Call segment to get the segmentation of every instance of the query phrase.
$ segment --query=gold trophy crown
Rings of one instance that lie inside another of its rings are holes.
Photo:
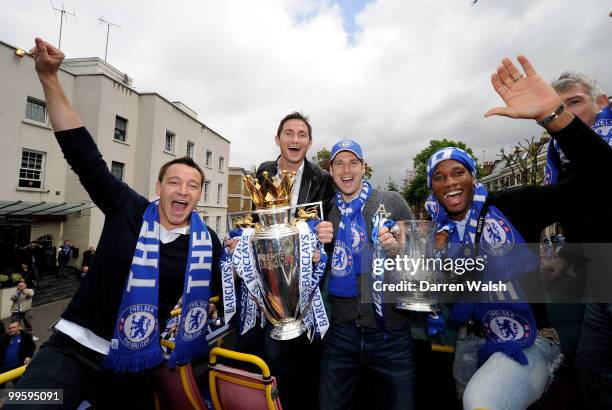
[[[291,199],[291,194],[296,173],[282,170],[280,178],[270,177],[267,171],[263,172],[261,181],[251,175],[247,175],[244,179],[245,185],[249,191],[254,204],[257,209],[267,208],[290,205]]]

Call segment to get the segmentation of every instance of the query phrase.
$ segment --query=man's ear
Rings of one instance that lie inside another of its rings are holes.
[[[161,184],[158,179],[158,181],[156,183],[156,194],[159,196],[161,192]]]
[[[596,105],[600,107],[601,108],[603,108],[610,104],[609,99],[609,98],[606,94],[602,94],[596,98]]]
[[[280,139],[278,135],[275,136],[275,141],[276,145],[280,147]]]

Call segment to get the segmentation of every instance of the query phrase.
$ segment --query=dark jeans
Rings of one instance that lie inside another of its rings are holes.
[[[612,304],[602,304],[588,303],[585,307],[584,315],[576,355],[576,369],[578,384],[585,409],[612,409]]]
[[[58,272],[57,276],[60,277],[65,277],[67,276],[67,272],[66,274],[68,260],[64,261],[62,261],[58,262],[59,267],[58,268]]]
[[[367,368],[373,375],[373,379],[379,383],[383,394],[381,398],[385,409],[409,410],[414,409],[414,387],[415,377],[413,348],[409,324],[387,328],[387,338],[383,332],[375,329],[360,327],[352,323],[332,323],[323,341],[320,369],[320,406],[321,410],[344,409],[351,409],[355,406],[356,389],[362,369]]]
[[[263,344],[264,359],[270,368],[271,373],[276,379],[280,398],[283,410],[305,409],[310,410],[316,410],[318,406],[319,369],[321,343],[317,341],[310,343],[305,334],[292,340],[278,341],[271,338],[270,333],[273,326],[268,322],[265,328]]]
[[[23,322],[26,331],[30,333],[32,333],[32,317],[31,310],[27,310],[29,311],[21,312],[13,312],[11,315],[11,322]]]
[[[153,372],[149,371],[137,373],[115,373],[101,369],[104,356],[81,345],[69,337],[57,331],[41,348],[35,356],[17,385],[16,389],[63,389],[63,409],[76,409],[85,399],[93,404],[96,409],[116,409],[120,408],[139,409],[153,409]],[[28,409],[57,409],[58,405],[46,404],[28,405]],[[22,405],[6,405],[6,409],[24,410]]]

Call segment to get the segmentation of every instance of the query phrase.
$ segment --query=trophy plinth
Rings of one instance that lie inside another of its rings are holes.
[[[291,320],[287,322],[280,322],[276,325],[275,325],[270,334],[271,337],[276,340],[289,340],[298,337],[306,331],[306,327],[301,321]]]

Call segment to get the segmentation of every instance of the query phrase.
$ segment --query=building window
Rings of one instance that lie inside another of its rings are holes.
[[[165,151],[170,153],[174,153],[175,143],[175,139],[176,135],[170,131],[167,130],[166,132],[164,149]]]
[[[220,156],[219,159],[218,166],[218,170],[221,172],[225,171],[224,170],[224,157]]]
[[[221,216],[216,216],[216,224],[215,231],[218,232],[219,232],[221,225]]]
[[[223,185],[224,184],[218,184],[217,199],[217,204],[222,204]]]
[[[112,175],[116,177],[118,180],[123,181],[125,164],[123,163],[112,161],[111,167],[111,171]]]
[[[204,182],[204,202],[209,202],[210,198],[210,181],[208,180]]]
[[[114,136],[114,140],[124,142],[126,141],[127,125],[127,119],[125,119],[119,116],[116,116],[115,125]]]
[[[211,168],[212,166],[212,152],[210,151],[206,151],[205,164],[206,167]]]
[[[186,156],[190,158],[194,158],[195,152],[195,146],[193,142],[189,141],[187,141]]]
[[[18,186],[25,188],[42,188],[44,153],[26,150],[22,150],[22,156]]]
[[[25,114],[26,118],[34,121],[42,123],[46,123],[46,103],[31,97],[27,97],[26,110]]]
[[[203,219],[204,224],[207,226],[208,226],[209,218],[208,216],[204,216]]]

